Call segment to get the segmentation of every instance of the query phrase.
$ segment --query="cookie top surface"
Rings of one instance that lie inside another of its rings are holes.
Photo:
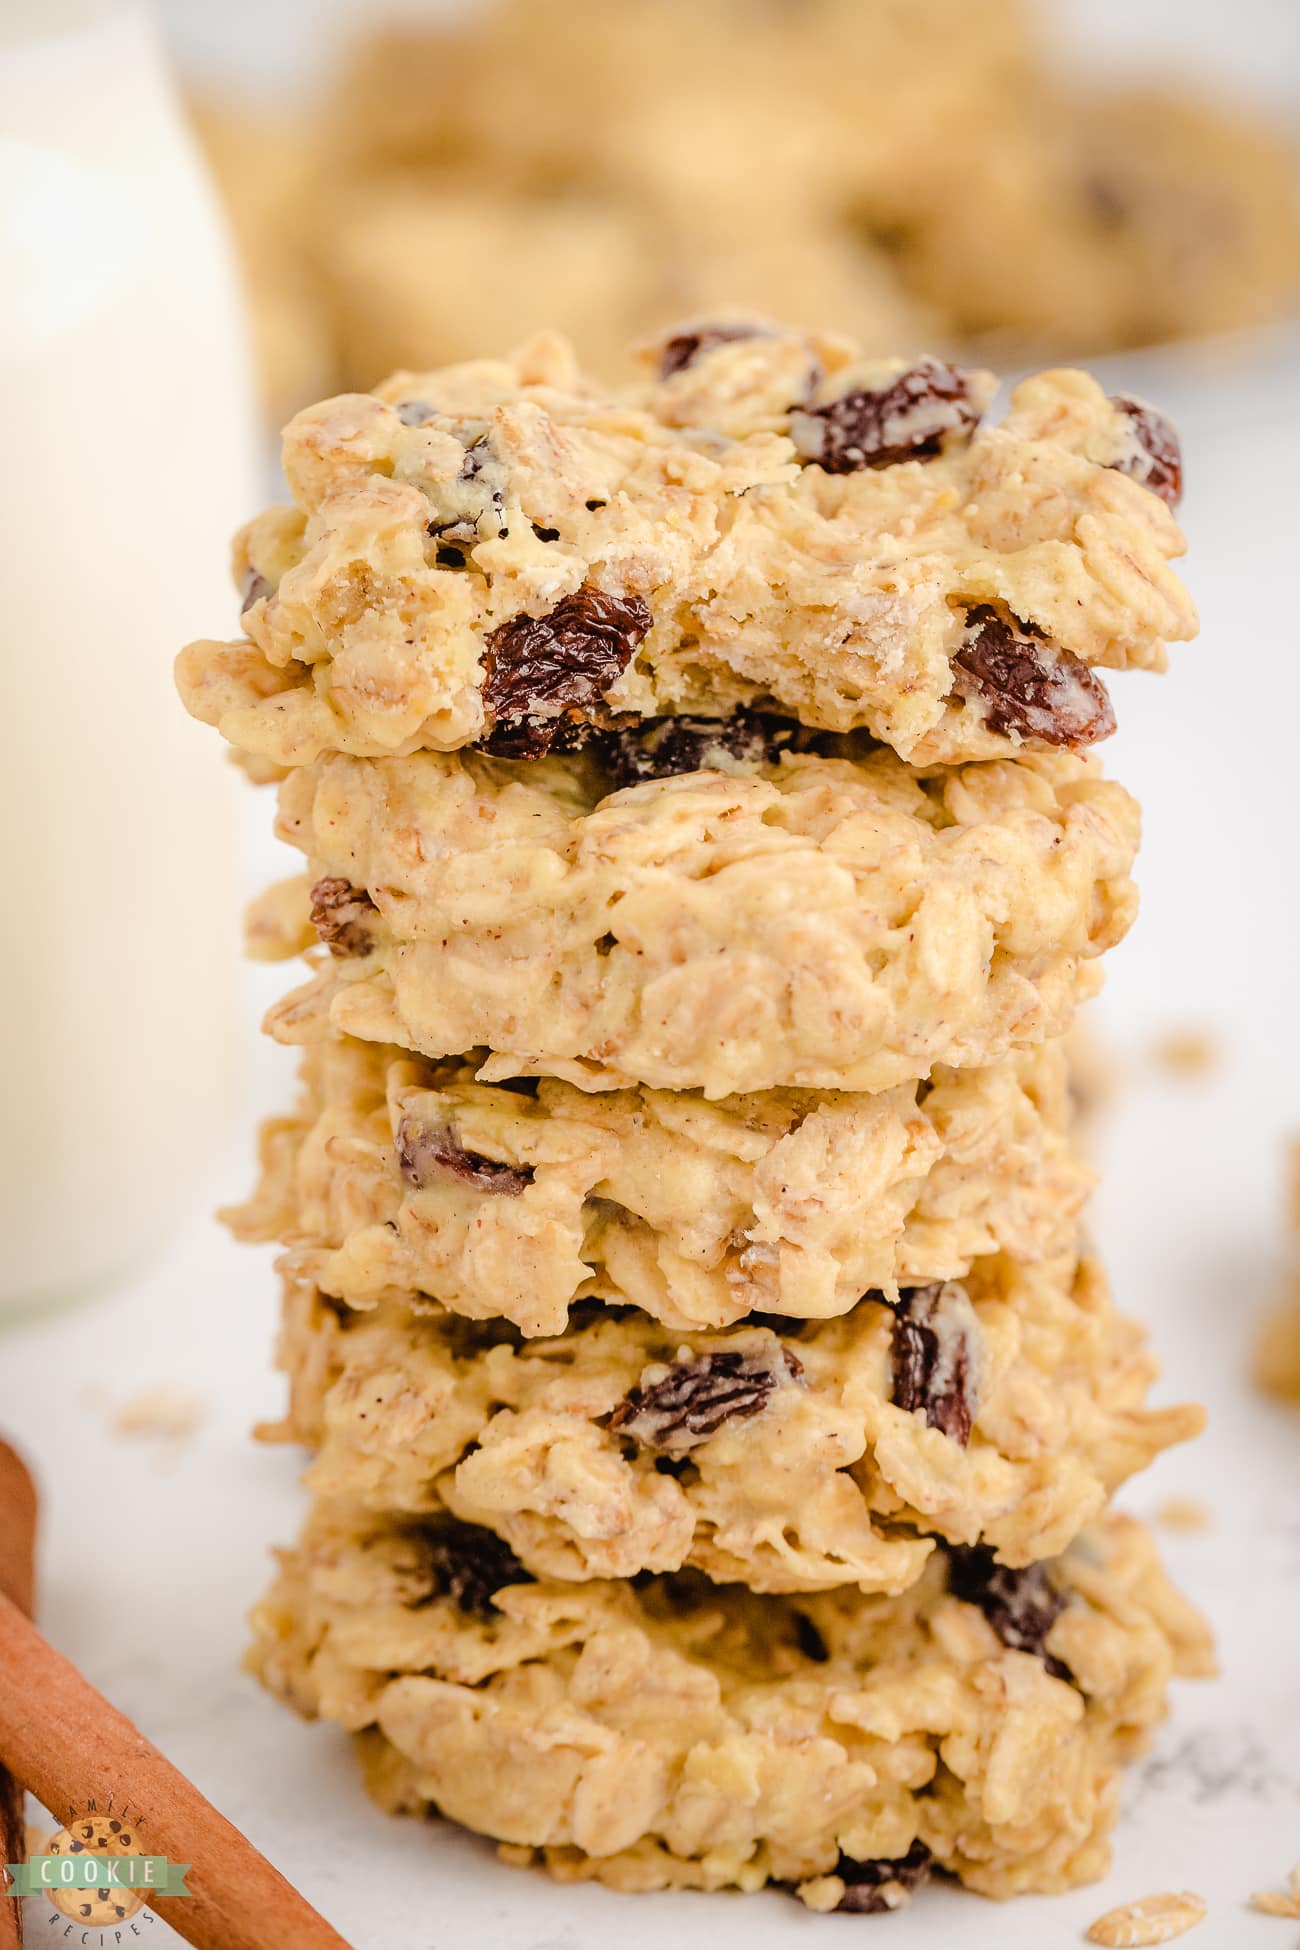
[[[187,707],[257,759],[291,767],[333,750],[364,757],[481,745],[501,756],[534,758],[598,725],[683,712],[717,716],[756,703],[830,732],[865,729],[916,764],[1003,755],[1018,747],[1080,749],[1109,734],[1115,718],[1096,668],[1162,668],[1166,643],[1194,634],[1195,611],[1169,564],[1184,544],[1171,510],[1182,477],[1175,433],[1153,408],[1107,397],[1086,374],[1061,370],[1021,382],[1000,421],[987,419],[994,381],[936,360],[863,361],[850,342],[727,317],[694,324],[645,349],[651,377],[620,393],[584,379],[563,340],[542,334],[514,356],[396,378],[304,411],[286,429],[283,464],[295,501],[251,522],[235,547],[246,641],[190,646],[178,675]]]

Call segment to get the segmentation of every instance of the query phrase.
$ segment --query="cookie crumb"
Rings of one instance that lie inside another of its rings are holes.
[[[1156,1040],[1152,1052],[1156,1065],[1168,1074],[1188,1079],[1207,1076],[1220,1067],[1223,1059],[1222,1045],[1213,1033],[1203,1028],[1171,1029]]]
[[[800,1901],[811,1911],[818,1914],[829,1914],[837,1910],[846,1890],[846,1884],[836,1874],[812,1879],[799,1884],[796,1893]]]
[[[1204,1920],[1207,1910],[1204,1900],[1190,1891],[1154,1894],[1111,1910],[1097,1919],[1087,1931],[1088,1940],[1113,1950],[1139,1950],[1143,1947],[1162,1944],[1186,1932]]]
[[[114,1434],[127,1438],[146,1437],[179,1444],[189,1440],[196,1432],[206,1413],[205,1399],[196,1392],[179,1384],[160,1384],[143,1389],[120,1404],[114,1414],[112,1426]]]
[[[1286,1892],[1256,1891],[1250,1896],[1250,1907],[1261,1913],[1281,1918],[1300,1919],[1300,1863],[1290,1871]]]
[[[1186,1532],[1202,1532],[1212,1527],[1213,1519],[1208,1506],[1199,1499],[1186,1497],[1172,1497],[1165,1500],[1155,1511],[1155,1521],[1167,1529]]]

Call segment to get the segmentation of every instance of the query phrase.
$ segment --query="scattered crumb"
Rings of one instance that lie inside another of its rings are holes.
[[[1207,1906],[1202,1898],[1190,1892],[1182,1891],[1151,1895],[1107,1912],[1093,1923],[1087,1933],[1088,1940],[1113,1950],[1139,1950],[1143,1947],[1162,1944],[1186,1932],[1204,1920]]]
[[[1165,1500],[1155,1511],[1155,1521],[1163,1527],[1172,1530],[1188,1532],[1202,1532],[1212,1527],[1213,1517],[1209,1507],[1199,1499],[1184,1497],[1172,1497]]]
[[[1207,1075],[1219,1067],[1223,1059],[1222,1045],[1214,1035],[1206,1029],[1185,1028],[1170,1030],[1157,1039],[1153,1047],[1152,1056],[1158,1067],[1171,1074],[1190,1079]]]
[[[114,1433],[127,1438],[144,1437],[157,1439],[178,1445],[192,1438],[206,1415],[206,1404],[203,1397],[190,1388],[177,1384],[157,1384],[142,1390],[122,1402],[114,1413],[112,1425]]]
[[[1260,1891],[1253,1893],[1250,1899],[1251,1907],[1265,1914],[1288,1919],[1300,1919],[1300,1863],[1291,1869],[1286,1892]]]

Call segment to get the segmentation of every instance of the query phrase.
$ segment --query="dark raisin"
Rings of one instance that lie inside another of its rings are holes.
[[[608,689],[626,670],[652,623],[651,611],[640,597],[611,594],[586,584],[542,617],[517,616],[488,635],[484,701],[493,725],[485,747],[496,756],[519,759],[540,757],[552,748],[562,727],[588,722]]]
[[[989,605],[977,605],[968,612],[966,630],[954,660],[954,690],[982,707],[986,728],[999,735],[1009,735],[1040,745],[1081,749],[1112,735],[1116,727],[1110,698],[1100,679],[1079,657],[1047,640],[1032,626],[1004,616]]]
[[[326,877],[312,886],[310,919],[322,942],[326,944],[335,958],[353,958],[368,955],[374,944],[368,923],[377,911],[368,893],[341,877]]]
[[[803,1613],[797,1611],[793,1614],[796,1641],[803,1656],[814,1663],[827,1663],[830,1655],[823,1636],[813,1620]]]
[[[441,544],[436,548],[435,559],[437,566],[457,570],[464,569],[466,562],[466,555],[463,547]]]
[[[771,337],[770,333],[759,325],[737,323],[708,326],[676,334],[665,341],[661,349],[659,370],[660,378],[666,380],[694,364],[700,356],[723,344],[749,339]]]
[[[606,500],[601,498],[586,499],[585,506],[588,511],[593,512],[604,509],[608,504]]]
[[[395,410],[400,421],[406,426],[418,428],[433,420],[437,415],[437,408],[429,402],[421,399],[410,399],[397,403]]]
[[[1054,1676],[1068,1679],[1071,1675],[1062,1662],[1045,1654],[1045,1638],[1067,1604],[1066,1596],[1052,1583],[1042,1563],[1016,1569],[999,1564],[989,1546],[949,1547],[949,1586],[954,1596],[979,1608],[1001,1641],[1008,1647],[1040,1656]]]
[[[1173,510],[1181,499],[1183,480],[1181,448],[1178,433],[1170,420],[1156,409],[1130,396],[1113,394],[1110,401],[1131,423],[1133,448],[1123,459],[1113,464],[1116,469],[1135,479],[1160,497]]]
[[[683,715],[652,719],[597,735],[594,742],[597,759],[617,790],[649,780],[718,768],[723,758],[753,766],[776,764],[782,752],[809,750],[817,735],[794,722],[774,716],[741,709],[724,719]]]
[[[401,1175],[413,1188],[424,1189],[436,1182],[440,1174],[449,1174],[481,1191],[498,1195],[518,1195],[533,1181],[534,1173],[532,1166],[513,1166],[464,1149],[448,1128],[429,1125],[409,1116],[401,1117],[395,1139]]]
[[[779,1383],[802,1377],[802,1365],[786,1347],[775,1354],[717,1351],[673,1363],[663,1380],[631,1390],[611,1416],[610,1428],[642,1446],[681,1454],[709,1438],[726,1422],[758,1415]]]
[[[831,473],[847,473],[937,456],[952,436],[971,438],[982,414],[971,394],[970,378],[958,368],[934,359],[924,359],[877,388],[854,390],[822,406],[805,408],[791,415],[791,436],[801,457]]]
[[[494,1595],[505,1586],[534,1581],[507,1544],[490,1529],[458,1522],[427,1533],[425,1543],[437,1595],[451,1597],[464,1613],[487,1615],[495,1610]]]
[[[847,1885],[836,1911],[861,1914],[885,1913],[902,1907],[914,1890],[927,1881],[933,1861],[929,1849],[918,1838],[903,1857],[859,1861],[841,1854],[835,1873]]]
[[[244,578],[241,591],[240,617],[242,617],[257,602],[273,594],[273,585],[256,570],[250,568]]]
[[[540,541],[547,543],[554,542],[560,538],[560,532],[557,528],[539,525],[536,521],[531,523],[535,537]]]
[[[956,1310],[956,1297],[939,1284],[903,1290],[894,1312],[892,1341],[893,1401],[904,1411],[924,1410],[928,1427],[935,1428],[965,1447],[972,1428],[972,1406],[969,1394],[972,1352],[965,1326]]]

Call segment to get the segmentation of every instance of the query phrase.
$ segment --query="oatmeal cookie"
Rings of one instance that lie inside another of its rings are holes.
[[[1300,282],[1300,221],[1296,157],[1264,121],[1153,89],[1102,91],[1085,96],[1041,80],[999,123],[974,115],[909,178],[864,181],[858,210],[869,237],[890,236],[889,258],[904,289],[939,312],[961,342],[1034,352],[1048,343],[1062,356],[1093,356],[1105,350],[1256,327],[1293,307]]]
[[[475,1319],[505,1318],[526,1335],[562,1333],[571,1306],[589,1296],[637,1307],[675,1331],[724,1326],[755,1312],[809,1320],[847,1312],[870,1287],[888,1291],[962,1278],[975,1258],[999,1251],[1029,1262],[1067,1250],[1093,1179],[1070,1143],[1071,1102],[1065,1049],[1050,1043],[986,1069],[936,1069],[929,1080],[874,1094],[773,1091],[711,1103],[698,1095],[635,1089],[590,1093],[548,1077],[528,1089],[477,1082],[474,1063],[421,1064],[402,1050],[331,1036],[305,1047],[297,1112],[268,1120],[262,1131],[260,1184],[250,1201],[227,1215],[241,1238],[288,1245],[292,1267],[331,1294],[363,1307],[390,1288],[434,1294],[452,1311]]]
[[[624,1579],[692,1566],[717,1581],[764,1592],[815,1591],[852,1583],[865,1592],[902,1592],[921,1575],[936,1540],[988,1547],[1012,1567],[1057,1554],[1098,1514],[1118,1484],[1203,1424],[1198,1408],[1145,1406],[1155,1367],[1138,1326],[1114,1312],[1098,1263],[1067,1257],[1035,1268],[1002,1259],[977,1261],[964,1281],[903,1289],[891,1304],[877,1293],[829,1322],[747,1322],[720,1332],[682,1336],[632,1310],[588,1303],[559,1338],[524,1341],[503,1322],[474,1327],[420,1296],[389,1296],[361,1314],[325,1300],[311,1284],[288,1281],[279,1361],[290,1379],[290,1415],[268,1433],[316,1451],[305,1481],[317,1497],[390,1513],[445,1512],[493,1533],[534,1577]]]
[[[1136,1755],[1165,1711],[1169,1678],[1213,1669],[1207,1629],[1168,1584],[1142,1526],[1111,1515],[1053,1564],[1009,1571],[982,1551],[936,1552],[906,1595],[868,1598],[850,1589],[789,1599],[713,1585],[694,1573],[624,1583],[531,1581],[494,1534],[461,1525],[318,1509],[256,1617],[250,1667],[294,1707],[360,1732],[370,1787],[393,1810],[440,1813],[507,1844],[511,1860],[540,1862],[561,1878],[595,1877],[622,1889],[794,1885],[815,1908],[854,1908],[853,1892],[912,1879],[897,1865],[932,1861],[988,1895],[1064,1889],[1104,1872],[1121,1764]]]
[[[423,370],[490,353],[505,354],[529,334],[550,326],[574,342],[587,369],[604,381],[627,381],[638,370],[632,342],[687,316],[777,315],[795,291],[804,313],[852,334],[874,353],[929,342],[936,334],[927,313],[905,301],[876,261],[843,227],[808,220],[789,230],[735,233],[727,224],[712,226],[701,212],[666,231],[599,188],[503,196],[478,172],[368,177],[337,190],[327,208],[329,249],[321,254],[320,271],[336,322],[341,385],[365,390],[398,369]]]
[[[879,1091],[928,1075],[933,1065],[985,1066],[1065,1031],[1078,1001],[1098,988],[1097,956],[1124,936],[1136,908],[1130,870],[1139,834],[1135,802],[1086,759],[1053,753],[916,775],[886,748],[838,759],[790,749],[791,728],[744,724],[621,743],[599,763],[584,754],[520,764],[467,753],[365,761],[337,755],[291,772],[280,787],[280,834],[308,854],[313,895],[361,903],[356,947],[341,953],[328,912],[319,929],[334,951],[312,980],[271,1011],[267,1027],[280,1041],[309,1041],[334,1029],[438,1057],[486,1047],[488,1078],[549,1071],[596,1090],[637,1082],[716,1097],[777,1087]],[[301,948],[304,900],[283,895],[285,949]],[[263,906],[256,917],[262,950],[273,948],[275,916]]]
[[[863,728],[917,765],[1092,744],[1115,728],[1110,700],[1096,669],[1163,668],[1167,642],[1193,635],[1196,615],[1169,563],[1184,547],[1171,507],[1180,481],[1176,435],[1152,408],[1108,396],[1084,373],[1061,371],[1021,382],[1001,422],[985,422],[992,380],[936,361],[862,361],[848,343],[724,318],[693,323],[650,348],[657,376],[620,395],[581,379],[563,342],[543,336],[514,357],[395,377],[373,394],[343,396],[299,415],[285,432],[284,467],[296,503],[254,520],[235,546],[246,640],[190,645],[177,676],[188,709],[256,759],[294,766],[334,751],[365,757],[482,745],[501,757],[535,758],[596,722],[763,705],[832,732]]]

